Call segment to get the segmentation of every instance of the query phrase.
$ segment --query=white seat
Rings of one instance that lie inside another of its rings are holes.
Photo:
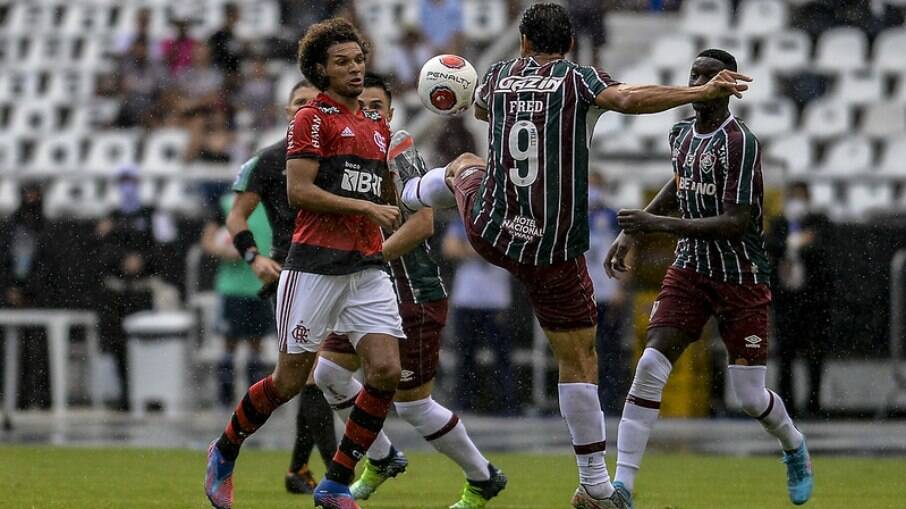
[[[906,68],[906,51],[902,51],[906,46],[906,28],[896,28],[883,31],[877,38],[874,44],[874,66],[881,71],[892,72],[899,72]]]
[[[602,153],[607,154],[640,154],[645,152],[644,140],[634,133],[624,130],[625,131],[608,136],[601,137],[601,139],[595,141],[595,148]]]
[[[84,166],[86,171],[99,174],[111,174],[124,165],[136,163],[137,157],[137,150],[138,138],[137,133],[125,130],[118,130],[114,131],[101,131],[91,134],[91,142]]]
[[[502,0],[464,0],[462,5],[463,11],[463,21],[464,35],[468,40],[480,42],[488,41],[497,37],[506,30],[508,15],[506,2]]]
[[[819,171],[829,175],[854,176],[869,171],[872,166],[873,158],[873,151],[871,142],[866,138],[859,136],[846,136],[831,143],[825,155],[823,167]]]
[[[627,119],[629,131],[639,136],[649,138],[655,138],[659,141],[666,140],[670,130],[677,120],[674,111],[666,111],[661,113],[632,116]]]
[[[74,39],[57,35],[33,37],[23,58],[18,64],[23,68],[29,70],[57,70],[62,65],[67,65],[71,63],[75,43]]]
[[[59,127],[59,116],[58,107],[53,103],[46,101],[40,102],[29,102],[18,105],[14,108],[10,125],[11,131],[18,135],[32,136],[49,132]]]
[[[267,37],[277,33],[280,29],[280,8],[277,2],[272,0],[258,0],[254,2],[244,2],[240,4],[240,20],[236,28],[237,35],[244,39],[261,38]],[[211,10],[205,10],[201,18],[204,19]],[[215,10],[222,13],[222,6]]]
[[[625,122],[628,116],[626,116],[614,113],[603,113],[598,119],[593,131],[592,141],[600,140],[604,137],[616,134],[625,130]]]
[[[0,174],[8,174],[17,172],[21,169],[22,161],[22,154],[19,140],[12,136],[5,135],[0,138]]]
[[[158,201],[157,206],[163,212],[190,214],[198,210],[198,202],[197,197],[193,196],[188,190],[186,183],[180,179],[169,179],[164,185]]]
[[[650,56],[647,60],[659,68],[673,69],[680,65],[688,66],[692,61],[696,53],[696,48],[695,41],[689,35],[678,33],[674,33],[661,36],[656,39],[653,45]]]
[[[624,83],[631,84],[662,84],[661,74],[658,69],[650,65],[642,64],[625,69],[615,78]]]
[[[760,64],[777,71],[792,71],[804,68],[809,64],[811,56],[811,40],[804,32],[796,30],[789,30],[772,35],[764,40],[761,55]]]
[[[396,41],[401,34],[402,28],[408,24],[418,22],[417,2],[401,0],[357,0],[356,5],[356,13],[361,25],[375,41]]]
[[[287,129],[284,127],[274,127],[259,134],[256,139],[254,149],[259,150],[286,138],[287,134]]]
[[[177,172],[184,162],[184,153],[189,141],[189,136],[186,131],[179,129],[159,129],[152,132],[144,144],[144,151],[142,159],[142,167],[144,172],[148,174],[167,174]]]
[[[46,94],[48,100],[59,102],[75,102],[90,98],[95,94],[95,88],[92,75],[87,73],[75,71],[53,72],[49,77],[49,82]]]
[[[158,196],[156,183],[150,178],[142,178],[139,182],[139,197],[142,204],[148,206],[153,206]],[[117,208],[120,203],[120,188],[111,181],[105,187],[101,200],[104,205],[104,209],[109,210]]]
[[[903,103],[897,102],[883,102],[868,105],[864,115],[861,130],[865,135],[878,138],[901,134],[906,134],[906,107]]]
[[[749,84],[749,89],[742,93],[743,97],[742,101],[747,104],[751,104],[763,102],[772,102],[776,100],[779,95],[777,91],[777,80],[775,75],[769,68],[762,66],[753,66],[746,68],[740,68],[741,72],[751,77],[754,80]]]
[[[766,149],[766,153],[769,159],[775,160],[781,163],[789,174],[794,175],[800,175],[807,174],[812,168],[814,164],[814,148],[811,140],[805,135],[800,133],[796,133],[789,136],[779,138],[771,142]]]
[[[10,7],[10,11],[7,18],[6,29],[10,34],[19,35],[28,35],[44,33],[50,33],[53,15],[52,6],[36,2],[13,2]]]
[[[846,186],[846,195],[847,211],[849,215],[857,217],[865,215],[872,212],[890,208],[893,204],[894,200],[894,196],[892,183],[884,182],[876,183],[853,183]]]
[[[29,171],[34,173],[55,174],[74,172],[80,169],[81,157],[81,139],[72,135],[64,134],[40,139],[38,143],[33,161],[29,164]]]
[[[765,140],[778,136],[783,136],[794,130],[796,118],[796,107],[792,100],[783,97],[779,97],[772,101],[752,104],[746,119],[746,123],[758,137]]]
[[[840,200],[837,198],[833,183],[825,181],[823,182],[810,182],[809,187],[811,202],[815,210],[824,211],[832,215],[837,213],[840,209]]]
[[[839,77],[835,89],[834,96],[841,101],[851,104],[864,104],[878,101],[882,99],[883,87],[883,80],[881,74],[875,70],[867,69],[855,69],[842,72]]]
[[[735,57],[740,70],[745,70],[752,61],[753,53],[753,42],[751,38],[745,35],[733,33],[725,33],[706,37],[705,44],[707,48],[719,48],[725,50]]]
[[[18,187],[15,180],[11,179],[0,180],[0,215],[5,216],[15,211],[19,205],[19,196]]]
[[[40,75],[35,72],[28,72],[20,71],[18,72],[6,72],[0,73],[0,100],[12,100],[21,103],[23,99],[33,99],[39,96],[40,92]]]
[[[879,170],[881,174],[906,177],[906,136],[901,135],[889,138],[885,141],[879,166]]]
[[[72,2],[65,6],[61,22],[58,28],[58,33],[67,36],[81,36],[90,33],[98,33],[109,30],[109,26],[105,23],[109,14],[109,7],[93,3],[78,3]]]
[[[842,71],[866,67],[867,63],[868,40],[866,35],[862,30],[852,27],[837,27],[824,32],[818,40],[815,64],[817,68],[827,71]]]
[[[737,17],[738,15],[737,31],[742,34],[752,36],[762,36],[775,33],[784,29],[787,23],[788,14],[786,4],[781,0],[747,0],[738,7]]]
[[[820,140],[847,134],[852,126],[852,111],[848,104],[830,100],[817,100],[807,105],[804,112],[802,129],[804,133]]]
[[[731,6],[729,1],[723,0],[687,0],[682,3],[681,12],[681,30],[687,33],[704,36],[725,32],[729,30],[731,15]]]

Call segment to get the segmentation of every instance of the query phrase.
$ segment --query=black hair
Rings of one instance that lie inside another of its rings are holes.
[[[380,74],[368,72],[364,75],[363,88],[381,88],[386,94],[388,98],[388,102],[392,102],[392,90],[388,80]]]
[[[734,56],[724,50],[711,48],[713,49],[706,49],[700,52],[696,57],[701,57],[710,58],[719,61],[724,64],[724,68],[734,72],[738,69],[736,60]]]
[[[319,90],[326,90],[329,85],[329,79],[316,68],[318,64],[326,66],[328,49],[335,44],[353,42],[358,44],[367,59],[369,49],[367,43],[352,23],[343,18],[336,17],[313,25],[309,28],[299,43],[298,52],[298,62],[300,70],[306,79]]]
[[[311,85],[304,79],[302,79],[297,82],[292,88],[290,93],[289,100],[292,101],[292,99],[296,91],[301,88],[306,87],[310,87]]]
[[[540,53],[564,54],[570,51],[574,35],[572,22],[565,8],[559,5],[551,3],[539,3],[531,6],[523,14],[519,28],[520,34],[525,36],[531,43],[534,50]]]

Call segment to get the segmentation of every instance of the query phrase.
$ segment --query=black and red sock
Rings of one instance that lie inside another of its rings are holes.
[[[357,462],[362,459],[380,431],[391,406],[395,391],[384,391],[365,385],[364,389],[360,392],[347,422],[345,432],[331,465],[326,475],[327,479],[347,485],[351,483]]]
[[[236,407],[223,433],[218,441],[217,447],[227,460],[235,460],[244,441],[267,421],[273,411],[287,401],[279,396],[271,376],[270,376],[252,385]]]

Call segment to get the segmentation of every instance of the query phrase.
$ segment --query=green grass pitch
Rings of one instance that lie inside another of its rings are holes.
[[[179,450],[106,449],[0,446],[0,498],[2,507],[14,509],[91,508],[209,508],[201,490],[205,458],[204,452]],[[743,458],[653,453],[647,457],[637,487],[636,509],[765,509],[794,507],[786,500],[784,467],[776,457]],[[814,461],[817,479],[815,496],[805,508],[906,508],[906,460],[851,457],[819,457]],[[577,483],[574,459],[567,455],[493,454],[489,458],[509,475],[510,486],[488,506],[497,509],[569,509],[569,499]],[[445,458],[437,454],[412,453],[408,473],[387,483],[371,500],[362,503],[363,509],[442,509],[455,501],[462,486],[461,472]],[[312,507],[311,497],[287,495],[283,488],[283,476],[288,460],[288,452],[244,450],[236,470],[236,509]]]

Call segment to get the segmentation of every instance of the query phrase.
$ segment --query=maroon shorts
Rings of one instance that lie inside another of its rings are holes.
[[[661,289],[653,306],[648,328],[667,327],[681,330],[696,340],[700,337],[703,327],[711,316],[716,316],[721,337],[727,349],[730,364],[736,364],[740,359],[749,365],[766,365],[768,350],[768,320],[772,295],[768,286],[763,284],[739,284],[720,281],[687,269],[670,267],[663,281]]]
[[[406,338],[401,340],[399,344],[401,367],[401,377],[399,389],[407,390],[416,388],[434,379],[437,372],[442,331],[446,323],[448,303],[446,299],[420,304],[400,303],[399,308]],[[320,351],[347,354],[356,354],[352,345],[344,335],[330,334],[321,345]]]
[[[595,302],[593,284],[588,273],[584,256],[549,265],[533,265],[521,263],[509,257],[483,238],[474,227],[472,208],[485,172],[484,168],[475,167],[462,170],[454,182],[456,199],[469,241],[477,253],[490,263],[505,269],[525,286],[535,314],[544,329],[552,331],[571,331],[595,326],[597,322],[597,308]]]

